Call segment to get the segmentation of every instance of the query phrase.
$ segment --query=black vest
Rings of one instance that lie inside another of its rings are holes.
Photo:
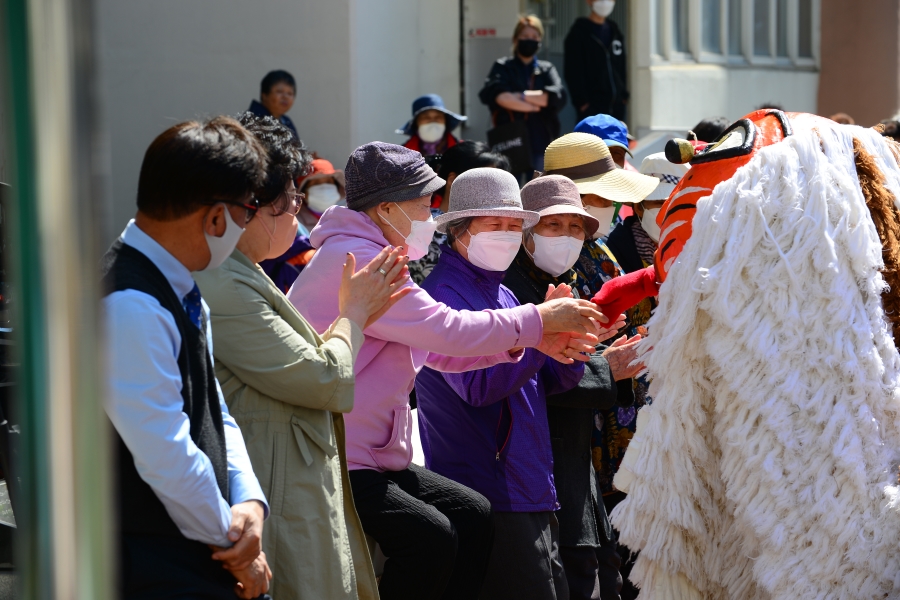
[[[132,289],[148,294],[158,300],[161,306],[173,315],[181,338],[181,345],[177,359],[182,382],[183,410],[190,420],[190,437],[212,463],[219,489],[225,499],[229,499],[226,448],[222,416],[212,361],[208,350],[206,334],[195,327],[165,276],[144,254],[118,240],[104,256],[102,266],[104,290],[108,293]],[[116,432],[118,484],[118,504],[121,532],[137,534],[163,534],[181,537],[181,533],[150,486],[139,476],[134,463],[134,458],[120,436]]]

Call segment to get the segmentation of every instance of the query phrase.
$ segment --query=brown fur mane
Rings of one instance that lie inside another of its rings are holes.
[[[900,211],[897,207],[894,196],[887,188],[884,175],[878,167],[875,158],[869,153],[858,139],[854,138],[853,142],[858,178],[868,207],[883,247],[884,268],[882,273],[889,287],[882,295],[885,313],[892,326],[895,345],[900,349]],[[900,144],[891,140],[886,140],[891,149],[895,161],[900,165]]]

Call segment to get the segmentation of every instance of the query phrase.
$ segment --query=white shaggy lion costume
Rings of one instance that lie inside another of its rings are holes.
[[[783,600],[900,598],[900,490],[897,486],[900,457],[900,362],[882,306],[882,246],[863,197],[854,163],[854,137],[874,156],[895,199],[900,197],[900,171],[885,141],[871,129],[837,126],[796,134],[758,151],[749,163],[698,203],[692,234],[660,290],[659,305],[648,326],[644,360],[653,380],[649,391],[655,402],[639,412],[638,428],[614,483],[629,495],[611,514],[622,543],[641,552],[630,577],[641,589],[640,600]]]

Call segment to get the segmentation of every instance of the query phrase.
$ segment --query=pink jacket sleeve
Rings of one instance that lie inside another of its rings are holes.
[[[435,353],[429,353],[426,362],[426,366],[440,372],[449,373],[460,373],[475,370],[485,369],[503,363],[518,363],[524,355],[524,350],[520,350],[512,355],[507,351],[489,356],[471,357],[457,357],[447,356]]]
[[[507,309],[475,311],[458,311],[436,301],[424,290],[411,283],[415,290],[402,299],[377,321],[365,330],[365,335],[391,342],[397,342],[444,356],[433,360],[455,371],[460,371],[487,367],[502,361],[496,355],[515,347],[533,347],[539,343],[543,334],[542,322],[536,306],[529,304]],[[476,361],[469,363],[440,362],[452,357],[477,357],[481,360],[495,360],[490,365]]]

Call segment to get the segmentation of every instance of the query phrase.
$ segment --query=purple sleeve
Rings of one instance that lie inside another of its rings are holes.
[[[462,373],[441,373],[445,380],[461,399],[472,406],[479,407],[490,405],[507,397],[519,390],[542,369],[546,361],[546,356],[534,349],[527,349],[521,361],[514,363],[501,364],[488,368]]]
[[[575,388],[580,382],[584,374],[584,362],[576,362],[571,365],[565,365],[553,359],[546,361],[541,371],[541,376],[544,388],[545,395],[548,396],[565,392]]]
[[[525,350],[521,360],[514,363],[501,364],[463,373],[441,373],[446,382],[465,402],[475,407],[486,406],[502,400],[520,389],[540,371],[545,362],[545,355],[530,348]],[[447,285],[441,285],[431,291],[435,299],[456,310],[471,310],[475,308],[465,296]],[[515,303],[514,297],[509,295],[508,302]]]

